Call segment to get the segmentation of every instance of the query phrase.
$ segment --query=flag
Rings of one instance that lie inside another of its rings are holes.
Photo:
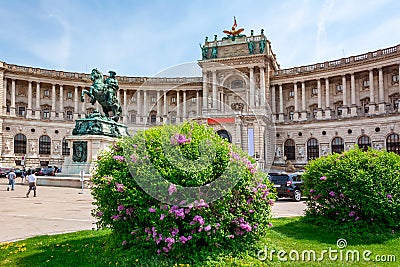
[[[234,15],[234,22],[233,27],[236,28],[237,26],[236,19]]]

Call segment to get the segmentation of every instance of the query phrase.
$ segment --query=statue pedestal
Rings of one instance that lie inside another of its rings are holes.
[[[79,174],[82,169],[87,174],[91,173],[98,155],[101,151],[110,149],[110,146],[115,144],[118,138],[105,136],[94,135],[76,136],[73,135],[66,138],[71,145],[72,150],[69,157],[65,160],[62,166],[62,176],[71,176]]]

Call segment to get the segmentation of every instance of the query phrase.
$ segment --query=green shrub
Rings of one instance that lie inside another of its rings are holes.
[[[305,183],[305,191],[308,195],[306,217],[317,223],[332,229],[343,230],[350,232],[361,232],[366,231],[370,232],[393,231],[400,228],[400,156],[390,152],[373,150],[364,151],[357,147],[341,154],[334,154],[314,160],[306,166],[306,171],[303,176]]]
[[[255,170],[257,165],[240,150],[215,134],[212,128],[192,122],[177,126],[165,126],[155,127],[139,132],[132,137],[121,139],[111,150],[100,155],[97,162],[97,166],[92,179],[93,184],[92,191],[97,208],[92,212],[98,219],[98,226],[111,228],[123,246],[128,247],[136,242],[143,242],[159,253],[167,253],[172,249],[180,249],[188,245],[223,245],[233,239],[253,239],[267,229],[275,193],[270,192],[271,186],[265,174]]]

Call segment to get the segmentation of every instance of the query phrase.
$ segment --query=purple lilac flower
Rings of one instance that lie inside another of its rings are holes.
[[[358,215],[355,219],[355,221],[358,221],[359,219]]]
[[[186,136],[182,134],[175,134],[175,135],[171,137],[170,142],[173,145],[180,145],[188,143],[190,143],[191,139],[190,138],[186,138]]]
[[[333,197],[335,196],[335,192],[334,191],[330,191],[329,194],[332,198]]]
[[[160,217],[159,221],[160,220],[163,220],[164,219],[166,215],[165,214],[161,214]]]
[[[210,231],[211,229],[211,225],[207,225],[209,226],[204,227],[204,231]]]
[[[311,190],[308,192],[313,193],[315,193],[317,191],[313,189],[309,189]]]
[[[103,212],[99,211],[96,213],[97,218],[98,217],[99,217],[103,216]]]
[[[226,237],[233,239],[234,237],[234,235],[229,235]]]
[[[119,215],[115,215],[111,216],[111,219],[115,220],[113,221],[120,219],[121,216]]]
[[[353,217],[355,214],[354,210],[353,212],[352,210],[349,214],[350,217]]]
[[[339,196],[342,198],[344,197],[344,194],[342,193],[341,192]]]
[[[118,156],[114,156],[113,158],[118,161],[122,162],[126,159],[122,156],[116,155]]]
[[[169,195],[171,195],[175,192],[177,191],[176,186],[175,184],[170,184],[168,191]]]
[[[179,231],[179,229],[177,228],[173,228],[171,232],[171,234],[174,238],[176,235]]]
[[[118,192],[123,192],[124,190],[124,186],[125,185],[116,183],[116,188]]]
[[[268,224],[268,227],[273,227],[273,225],[270,221]]]
[[[320,180],[326,180],[328,178],[326,176],[322,176],[321,178],[320,176]]]
[[[117,208],[118,211],[121,211],[125,209],[124,205],[120,204]]]
[[[247,222],[243,223],[242,223],[239,225],[241,229],[246,230],[248,232],[250,232],[252,229],[251,225]]]
[[[132,162],[134,163],[137,162],[137,158],[136,157],[133,153],[130,157]]]
[[[192,225],[196,223],[194,222],[198,222],[200,225],[204,225],[204,219],[199,215],[195,215],[195,217],[194,217],[192,222],[190,224]]]
[[[392,195],[390,194],[389,193],[386,197],[389,199],[392,199]]]
[[[134,208],[132,207],[128,208],[125,210],[125,211],[127,215],[131,216],[133,212]]]
[[[122,240],[122,246],[125,246],[127,242],[125,239],[123,242]]]
[[[268,202],[269,205],[272,206],[273,206],[275,202],[274,201],[273,199],[270,199]]]
[[[156,212],[156,209],[152,207],[150,209],[149,207],[149,212],[153,213]]]

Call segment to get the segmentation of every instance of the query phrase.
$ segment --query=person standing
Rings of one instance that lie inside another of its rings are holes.
[[[9,181],[8,188],[7,186],[7,191],[11,190],[10,189],[10,187],[12,191],[14,191],[14,187],[15,183],[16,175],[14,171],[14,169],[10,169],[12,170],[9,172],[7,176]]]
[[[30,170],[29,170],[27,179],[28,179],[29,184],[29,188],[27,192],[26,196],[28,199],[31,190],[35,191],[34,192],[34,197],[36,197],[36,175]]]

